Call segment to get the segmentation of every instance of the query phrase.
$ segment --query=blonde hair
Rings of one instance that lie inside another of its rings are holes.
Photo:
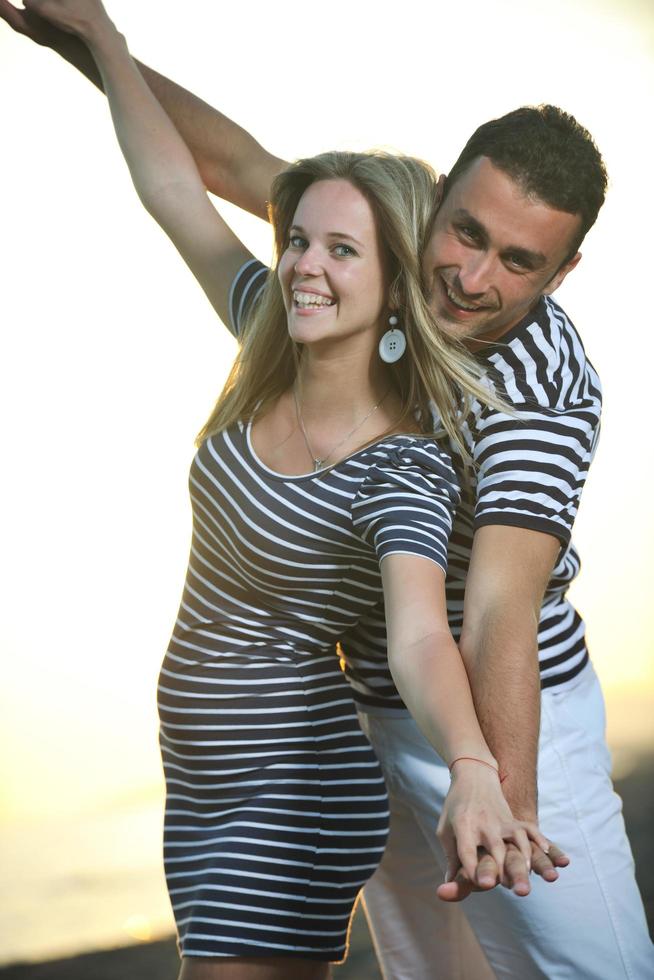
[[[299,350],[289,336],[285,309],[276,267],[288,244],[289,233],[298,204],[305,190],[316,181],[338,179],[347,180],[367,198],[375,216],[388,272],[388,307],[398,313],[407,341],[407,355],[389,369],[403,407],[395,425],[418,424],[424,433],[434,432],[432,412],[435,408],[444,430],[467,461],[470,457],[461,433],[462,419],[467,415],[472,398],[503,408],[501,401],[483,381],[483,370],[457,339],[443,332],[434,322],[425,299],[420,264],[420,252],[430,232],[437,205],[437,176],[431,167],[419,159],[376,151],[360,153],[334,151],[297,161],[274,179],[269,210],[275,237],[275,261],[259,301],[241,332],[241,346],[212,414],[198,436],[198,443],[236,422],[263,414],[295,381],[299,360]]]

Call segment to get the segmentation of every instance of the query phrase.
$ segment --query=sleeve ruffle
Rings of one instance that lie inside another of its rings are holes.
[[[376,550],[379,560],[395,553],[413,554],[433,560],[445,571],[447,567],[447,547],[455,510],[460,498],[458,482],[449,455],[432,439],[407,438],[407,443],[389,447],[384,458],[370,468],[353,503],[353,521],[356,532]]]

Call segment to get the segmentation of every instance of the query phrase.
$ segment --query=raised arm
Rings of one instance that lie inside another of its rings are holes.
[[[229,323],[227,304],[230,285],[238,269],[251,255],[222,219],[209,199],[193,158],[173,124],[148,87],[129,54],[125,40],[112,23],[99,0],[28,0],[29,11],[36,11],[59,27],[72,33],[87,45],[100,72],[109,103],[117,136],[140,200],[169,236],[202,286],[214,307],[225,323]]]
[[[190,150],[205,186],[214,194],[239,206],[267,220],[266,203],[273,177],[286,166],[285,162],[267,151],[248,133],[227,117],[184,88],[136,60],[136,65],[150,88],[173,122]],[[28,1],[25,11],[7,0],[0,0],[0,16],[12,29],[35,42],[56,52],[102,90],[104,82],[93,57],[83,41],[39,15],[43,8]]]
[[[453,877],[460,862],[471,881],[476,880],[477,848],[482,846],[493,855],[500,870],[504,869],[505,841],[511,839],[517,842],[524,855],[528,855],[529,847],[524,831],[508,807],[501,788],[497,762],[479,726],[464,664],[448,627],[443,572],[435,563],[423,558],[393,553],[381,564],[387,621],[389,665],[398,690],[422,731],[448,765],[461,758],[452,768],[452,783],[438,831],[448,859],[448,876]],[[530,835],[547,847],[546,841],[538,832],[534,821],[530,821]]]

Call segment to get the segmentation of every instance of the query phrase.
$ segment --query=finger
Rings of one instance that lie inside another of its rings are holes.
[[[500,880],[500,873],[501,865],[498,861],[497,855],[484,852],[478,860],[475,877],[476,884],[483,890],[491,889],[497,885]]]
[[[477,863],[477,843],[471,836],[461,836],[457,838],[456,844],[459,861],[468,878],[474,882],[475,878]]]
[[[494,866],[497,872],[497,876],[496,881],[502,883],[503,871],[507,848],[505,842],[500,838],[486,843],[486,849],[492,857]]]
[[[515,845],[509,845],[505,860],[502,884],[509,889],[513,890],[516,895],[523,896],[528,895],[530,891],[529,872],[528,866],[523,854]]]
[[[558,879],[558,874],[549,855],[545,853],[538,847],[534,844],[532,847],[532,868],[533,872],[542,878],[547,881],[554,881]]]
[[[514,843],[521,853],[527,866],[529,872],[531,869],[532,846],[527,833],[522,827],[517,826],[513,828],[512,832],[505,839],[510,840]]]
[[[551,843],[547,854],[552,863],[556,867],[567,867],[570,863],[570,858],[564,851],[555,844]]]
[[[437,833],[446,858],[446,865],[445,882],[451,882],[456,876],[460,868],[460,863],[454,836],[450,829],[439,825]]]
[[[7,0],[0,0],[0,17],[6,22],[15,30],[20,33],[24,32],[24,23],[23,12],[17,8]]]
[[[530,822],[523,822],[522,826],[527,833],[531,841],[537,845],[545,854],[548,854],[552,844],[542,833],[536,823]]]
[[[436,891],[437,897],[443,901],[452,903],[464,901],[475,889],[473,885],[467,878],[458,876],[452,881],[446,882],[438,886]]]

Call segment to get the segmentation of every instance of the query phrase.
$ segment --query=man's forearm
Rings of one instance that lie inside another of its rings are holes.
[[[191,152],[207,189],[218,196],[239,206],[262,218],[267,219],[266,203],[274,176],[286,166],[286,162],[267,152],[252,136],[230,119],[184,88],[140,62],[136,61],[137,66],[154,94],[172,120]],[[64,35],[51,39],[50,46],[102,91],[102,80],[92,57],[84,44],[73,36]]]
[[[537,786],[536,779],[540,717],[540,683],[537,648],[537,627],[534,617],[527,613],[518,618],[489,617],[471,634],[463,633],[461,641],[461,651],[466,667],[481,728],[491,751],[499,763],[501,773],[506,775],[502,788],[514,814],[521,819],[535,819],[537,815]]]

